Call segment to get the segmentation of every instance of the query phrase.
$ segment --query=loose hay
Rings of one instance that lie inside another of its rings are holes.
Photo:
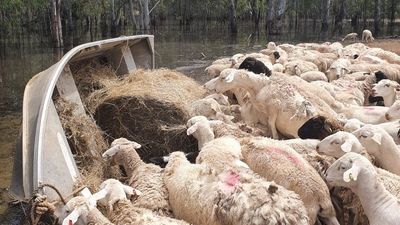
[[[72,151],[75,156],[75,160],[80,170],[82,176],[78,180],[75,186],[86,186],[93,190],[97,190],[102,181],[103,177],[119,177],[118,171],[114,168],[110,169],[106,162],[101,157],[101,153],[107,149],[109,145],[103,136],[103,133],[92,118],[86,114],[77,116],[73,113],[76,107],[76,105],[63,99],[63,98],[58,97],[55,102],[58,113]]]
[[[104,132],[106,132],[110,141],[116,138],[122,137],[139,142],[143,147],[137,151],[145,162],[151,157],[160,156],[167,154],[173,151],[181,151],[188,152],[197,150],[197,141],[192,137],[186,136],[186,122],[189,118],[189,106],[192,102],[201,98],[206,92],[200,85],[193,80],[178,72],[165,69],[160,69],[151,71],[139,70],[118,81],[108,83],[105,87],[92,93],[87,99],[89,111],[93,113],[95,119]]]

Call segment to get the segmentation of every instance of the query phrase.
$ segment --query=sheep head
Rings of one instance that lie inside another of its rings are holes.
[[[136,149],[142,148],[141,147],[141,145],[133,141],[128,140],[125,138],[117,138],[119,139],[115,139],[111,144],[111,147],[102,154],[102,157],[107,160],[110,160],[112,165],[114,165],[118,164],[118,159],[117,159],[120,152],[128,150],[133,150],[135,155],[136,153],[137,155]]]
[[[356,137],[352,134],[347,132],[339,131],[338,132],[329,136],[325,138],[318,144],[316,148],[319,153],[337,158],[338,158],[344,155],[345,153],[350,152],[362,153],[363,148],[361,144]]]
[[[367,149],[368,153],[369,153],[375,156],[382,153],[380,150],[380,146],[382,141],[383,135],[384,133],[388,134],[382,128],[370,124],[366,124],[366,125],[355,131],[353,133],[358,139],[363,146]]]
[[[115,179],[109,179],[105,181],[100,185],[100,191],[94,194],[100,196],[102,201],[99,202],[103,204],[107,205],[111,213],[113,208],[114,203],[118,202],[119,200],[123,200],[128,199],[127,196],[131,197],[132,196],[139,195],[143,194],[141,192],[129,186],[123,184],[119,181]]]
[[[89,212],[90,211],[96,208],[98,200],[103,198],[105,197],[105,193],[104,192],[100,192],[93,195],[89,192],[89,195],[85,196],[77,196],[68,201],[66,205],[65,205],[63,209],[66,214],[68,214],[64,219],[62,223],[62,225],[69,225],[72,221],[72,224],[76,223],[79,218],[81,218],[86,225],[87,221],[87,216]]]
[[[376,172],[372,164],[368,160],[368,159],[361,155],[353,152],[349,152],[344,155],[334,162],[328,169],[326,173],[326,180],[329,185],[347,187],[351,188],[356,186],[361,177],[366,175],[368,173],[376,176]]]
[[[166,155],[168,156],[154,157],[150,158],[149,161],[154,164],[160,166],[161,168],[165,168],[170,159],[170,155]],[[199,153],[200,152],[197,151],[193,152],[184,153],[185,155],[185,156],[190,163],[196,163],[196,159]]]
[[[400,86],[397,82],[386,79],[384,79],[373,85],[374,87],[372,88],[374,97],[375,96],[380,96],[384,97],[394,95],[396,90],[400,88]]]
[[[312,118],[311,118],[300,127],[298,131],[298,136],[303,139],[317,139],[321,140],[330,135],[340,130],[343,130],[343,126],[340,121],[339,121],[335,119],[327,119],[326,117],[322,116],[316,116]]]

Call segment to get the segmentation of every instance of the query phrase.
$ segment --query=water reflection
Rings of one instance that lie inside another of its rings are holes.
[[[151,33],[155,35],[156,63],[157,67],[177,68],[200,82],[205,82],[205,77],[203,71],[204,67],[217,57],[231,55],[240,52],[258,51],[269,41],[294,43],[308,41],[318,42],[328,39],[332,40],[328,33],[320,34],[318,26],[311,20],[306,23],[300,23],[296,31],[289,31],[279,35],[268,35],[263,28],[255,31],[252,24],[242,24],[239,28],[239,33],[235,35],[230,34],[226,24],[216,23],[195,23],[190,26],[158,26]],[[74,46],[87,42],[111,37],[109,33],[102,34],[99,30],[92,32],[82,30],[64,33],[66,49],[52,49],[46,37],[31,35],[4,38],[0,36],[0,115],[6,111],[20,111],[24,87],[31,77],[58,61],[62,55]],[[141,34],[124,28],[121,34],[126,35]],[[349,27],[344,27],[343,32],[351,31]]]

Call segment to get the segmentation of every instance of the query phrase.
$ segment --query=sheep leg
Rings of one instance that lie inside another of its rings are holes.
[[[272,133],[273,140],[274,139],[279,139],[278,133],[276,128],[276,124],[277,114],[276,112],[274,113],[269,114],[268,121],[268,123],[271,129]]]

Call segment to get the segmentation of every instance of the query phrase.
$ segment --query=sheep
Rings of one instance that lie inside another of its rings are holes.
[[[349,72],[349,70],[348,68],[351,64],[350,60],[341,58],[339,59],[338,59],[332,63],[328,71],[328,78],[329,82],[330,82],[339,78],[343,76]]]
[[[366,153],[364,148],[357,138],[351,133],[340,131],[327,137],[322,140],[321,141],[316,147],[317,152],[318,152],[325,155],[331,156],[337,158],[339,158],[348,152],[354,152],[359,154],[363,154],[365,155]]]
[[[299,194],[305,205],[310,219],[310,224],[314,224],[318,215],[320,219],[329,224],[339,224],[335,216],[335,212],[329,196],[328,188],[322,179],[314,169],[294,150],[281,142],[267,138],[259,137],[253,137],[249,138],[243,138],[240,142],[242,146],[242,153],[245,163],[255,172],[259,174],[268,180],[273,180],[279,184]]]
[[[367,152],[375,158],[377,163],[383,168],[389,171],[398,175],[400,174],[400,167],[398,163],[400,160],[400,152],[392,137],[383,129],[381,127],[368,124],[353,132],[354,135],[358,138],[360,142],[365,148]]]
[[[200,151],[199,155],[196,159],[196,163],[204,163],[216,170],[218,172],[222,172],[226,168],[233,168],[240,167],[249,168],[246,164],[240,160],[242,158],[241,151],[241,146],[233,137],[227,136],[221,137],[214,140],[214,134],[211,128],[208,120],[204,117],[193,117],[188,120],[188,124],[187,134],[192,135],[198,140],[198,144]]]
[[[272,71],[274,72],[278,72],[283,73],[285,69],[283,65],[279,63],[275,63],[272,67]]]
[[[109,213],[109,217],[111,221],[116,225],[127,225],[125,224],[140,225],[150,224],[154,225],[158,224],[171,225],[188,225],[187,222],[167,217],[164,217],[156,214],[150,210],[132,205],[130,201],[128,200],[127,195],[133,196],[136,195],[143,195],[143,194],[131,187],[123,184],[119,181],[114,179],[108,179],[101,184],[100,187],[101,190],[95,194],[102,193],[104,197],[102,202],[99,203],[105,203],[108,209]]]
[[[252,72],[256,74],[266,74],[264,75],[269,76],[271,75],[271,71],[270,70],[264,63],[260,61],[255,58],[249,57],[248,57],[240,64],[239,69],[245,69]]]
[[[307,71],[309,72],[302,73],[300,76],[302,79],[307,81],[308,82],[316,81],[318,80],[328,82],[328,80],[326,76],[323,72],[317,71]]]
[[[334,120],[330,118],[328,118],[324,116],[315,116],[306,121],[303,125],[299,128],[297,133],[299,138],[306,139],[320,139],[320,140],[330,135],[331,134],[341,130],[343,130],[343,124],[338,120]]]
[[[206,99],[211,98],[217,101],[220,105],[227,106],[230,104],[228,100],[228,97],[222,94],[215,93],[210,95],[209,95],[203,98]]]
[[[218,76],[224,69],[230,68],[233,67],[229,64],[213,64],[205,68],[205,70],[210,78],[214,78]]]
[[[374,97],[375,96],[378,96],[383,97],[384,105],[388,107],[392,105],[396,100],[396,90],[400,88],[400,86],[397,82],[386,79],[384,79],[380,81],[372,88]]]
[[[369,42],[373,42],[374,40],[373,35],[372,37],[372,33],[371,31],[366,29],[367,30],[363,30],[362,35],[362,41],[367,43]]]
[[[283,135],[298,137],[298,129],[309,119],[319,112],[324,112],[335,114],[333,110],[329,111],[329,107],[322,107],[327,104],[318,98],[314,99],[319,104],[317,109],[307,100],[299,94],[295,85],[295,80],[286,79],[284,74],[280,75],[274,75],[269,78],[256,76],[253,74],[231,69],[228,69],[223,71],[215,85],[216,91],[220,93],[224,92],[233,88],[245,88],[250,94],[250,99],[253,104],[255,104],[261,114],[260,117],[268,118],[268,124],[264,124],[271,128],[273,138],[278,138],[277,128]],[[287,121],[291,121],[291,126],[287,126]],[[287,92],[285,96],[279,94],[283,92]],[[304,88],[302,91],[307,94]],[[308,93],[310,97],[312,95]]]
[[[396,101],[393,105],[389,107],[375,106],[367,106],[369,107],[361,106],[350,106],[341,112],[349,119],[354,118],[364,123],[371,124],[378,124],[390,121],[391,120],[400,119],[400,101]]]
[[[268,182],[259,177],[241,171],[227,170],[218,175],[211,169],[205,165],[199,164],[194,165],[189,163],[182,152],[173,152],[170,156],[170,160],[165,169],[165,182],[170,194],[170,203],[177,218],[183,219],[193,224],[202,225],[211,225],[234,224],[240,225],[251,224],[299,224],[303,225],[308,224],[308,219],[305,213],[304,205],[296,194],[272,182]]]
[[[290,61],[284,64],[285,69],[285,73],[289,74],[290,75],[299,75],[302,73],[310,71],[318,71],[318,66],[311,62],[306,61],[302,60],[293,60],[295,61]]]
[[[342,42],[343,42],[348,39],[352,39],[355,43],[356,42],[358,34],[356,33],[350,33],[346,35],[342,40]]]
[[[168,216],[172,217],[172,212],[168,202],[168,193],[162,179],[162,170],[160,167],[153,164],[147,164],[142,161],[136,150],[142,146],[135,142],[122,138],[114,140],[111,145],[111,148],[106,151],[102,154],[102,157],[110,161],[112,165],[122,165],[126,172],[129,178],[129,183],[133,188],[141,190],[144,194],[138,197],[134,204],[135,206],[149,209],[162,216]]]
[[[399,201],[396,197],[389,193],[382,183],[377,177],[377,172],[371,163],[364,157],[356,153],[350,152],[342,156],[335,162],[332,165],[327,171],[326,181],[331,185],[346,187],[350,188],[359,198],[366,214],[369,220],[370,225],[397,225],[400,220],[400,214],[396,213],[400,211]]]
[[[77,196],[68,201],[66,205],[65,204],[64,209],[69,215],[63,219],[62,225],[67,225],[71,224],[70,220],[74,225],[80,217],[84,224],[105,225],[113,225],[96,207],[96,201],[99,199],[105,197],[102,195],[97,196],[92,196],[88,198],[83,196]]]
[[[223,111],[222,112],[222,107],[215,99],[211,98],[205,98],[192,102],[190,105],[190,115],[193,116],[197,116],[201,115],[206,117],[210,119],[219,119],[225,121],[223,122],[231,123],[232,119],[234,119],[234,117],[233,116],[225,115]]]

